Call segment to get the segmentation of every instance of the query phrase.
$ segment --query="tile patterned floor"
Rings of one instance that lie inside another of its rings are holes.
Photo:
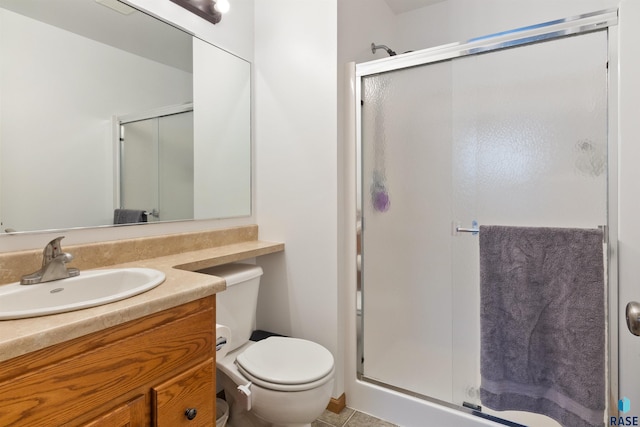
[[[397,427],[396,425],[376,418],[361,412],[356,411],[350,408],[346,407],[338,414],[326,411],[314,422],[312,423],[312,427]]]

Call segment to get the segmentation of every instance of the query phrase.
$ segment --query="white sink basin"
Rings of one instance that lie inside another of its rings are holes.
[[[165,274],[157,270],[146,268],[124,268],[113,269],[82,271],[79,276],[48,282],[30,285],[22,285],[18,282],[0,286],[0,320],[18,319],[72,311],[106,304],[128,298],[147,291],[161,284],[165,279]]]

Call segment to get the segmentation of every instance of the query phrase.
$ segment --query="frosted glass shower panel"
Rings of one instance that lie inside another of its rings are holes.
[[[194,218],[194,162],[193,111],[165,116],[159,122],[159,136],[159,212],[163,220],[177,220]]]
[[[453,161],[452,166],[453,192],[452,219],[469,228],[475,219],[479,224],[517,226],[594,228],[607,222],[607,32],[599,32],[485,54],[461,58],[453,62]],[[461,233],[453,238],[452,253],[456,266],[452,271],[451,288],[455,303],[452,309],[454,361],[454,403],[460,404],[464,401],[478,403],[480,360],[479,324],[480,313],[478,236]],[[531,425],[548,426],[538,420]]]
[[[607,146],[607,32],[599,32],[459,59],[453,62],[454,87],[453,96],[453,136],[455,157],[452,174],[456,193],[456,216],[467,223],[474,218],[486,224],[489,219],[493,224],[580,227],[595,227],[606,219]],[[477,208],[470,209],[470,200],[477,200]]]
[[[120,208],[150,210],[158,205],[158,130],[157,119],[149,119],[123,124],[121,131],[121,163],[120,167],[121,195]]]
[[[362,220],[361,280],[362,306],[360,375],[366,379],[424,397],[461,405],[465,402],[479,404],[480,362],[480,295],[479,246],[477,233],[455,233],[456,226],[470,228],[485,225],[592,228],[607,224],[608,147],[607,74],[608,46],[607,31],[600,31],[370,75],[361,77],[361,166],[359,206]],[[527,425],[555,427],[559,424],[541,416],[521,413],[494,415]]]
[[[177,113],[121,124],[121,165],[120,169],[121,187],[121,207],[131,209],[140,209],[155,213],[148,216],[148,221],[194,219],[194,159],[193,111]]]
[[[442,63],[431,66],[372,76],[363,79],[362,130],[363,134],[362,159],[362,209],[364,230],[362,275],[363,279],[364,347],[363,373],[368,377],[398,387],[447,400],[451,400],[452,338],[451,323],[442,321],[450,316],[451,299],[450,284],[451,260],[450,254],[451,176],[451,63]]]

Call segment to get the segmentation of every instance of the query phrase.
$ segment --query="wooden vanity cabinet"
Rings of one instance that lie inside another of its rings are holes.
[[[53,426],[116,427],[215,426],[215,296],[211,296],[21,356],[0,363],[0,426],[48,427]]]

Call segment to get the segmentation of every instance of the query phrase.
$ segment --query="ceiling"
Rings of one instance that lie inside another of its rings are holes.
[[[446,0],[385,0],[388,5],[392,11],[396,14],[402,13],[417,9],[430,5],[441,2]]]

